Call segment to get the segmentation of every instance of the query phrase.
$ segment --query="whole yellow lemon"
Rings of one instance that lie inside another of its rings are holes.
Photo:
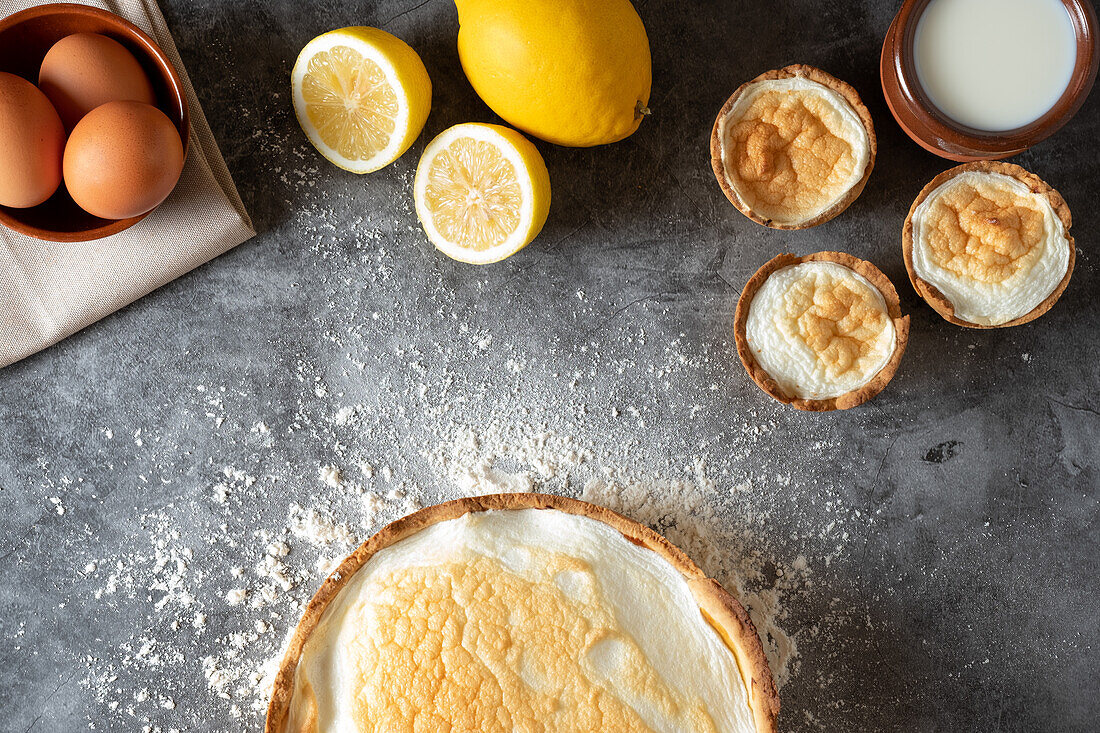
[[[634,133],[647,113],[652,78],[650,50],[645,28],[630,0],[455,0],[459,16],[458,52],[464,70],[476,92],[496,114],[515,127],[543,140],[564,146],[585,147],[616,142]]]

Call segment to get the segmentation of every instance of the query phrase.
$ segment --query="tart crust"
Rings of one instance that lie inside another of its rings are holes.
[[[308,605],[287,648],[275,681],[266,719],[265,733],[293,733],[287,727],[296,669],[305,644],[327,608],[360,568],[376,553],[434,524],[476,512],[495,510],[552,509],[597,520],[614,528],[634,544],[654,551],[671,564],[685,579],[703,615],[718,632],[735,657],[746,687],[757,733],[777,733],[776,720],[780,706],[777,690],[757,632],[745,608],[716,581],[707,577],[682,551],[656,532],[609,509],[571,498],[531,493],[513,493],[464,498],[425,508],[388,525],[372,536],[343,561],[323,583]]]
[[[873,264],[842,252],[824,251],[805,256],[781,254],[764,264],[750,279],[743,289],[736,309],[734,329],[738,355],[752,380],[767,394],[780,402],[804,411],[818,412],[849,409],[864,403],[879,394],[895,375],[907,346],[909,333],[909,316],[902,316],[899,297],[891,281]],[[786,267],[814,261],[832,262],[848,268],[867,279],[882,295],[896,332],[895,347],[890,359],[882,369],[868,382],[856,389],[836,397],[817,400],[799,398],[786,394],[776,380],[758,363],[748,342],[747,329],[750,306],[759,289],[772,274]]]
[[[847,83],[818,68],[803,64],[793,64],[780,69],[768,71],[738,87],[719,111],[712,129],[710,148],[712,169],[723,192],[731,203],[748,218],[764,226],[784,230],[794,230],[810,228],[831,220],[848,208],[861,194],[874,168],[877,152],[877,140],[870,112],[854,88]],[[835,204],[815,217],[796,223],[778,223],[755,212],[733,189],[727,179],[722,153],[721,129],[723,120],[727,117],[735,104],[751,85],[758,82],[790,78],[799,77],[818,83],[841,95],[856,113],[868,134],[869,158],[862,178]]]
[[[1070,233],[1072,218],[1068,204],[1058,192],[1039,177],[1016,164],[993,161],[978,161],[957,166],[938,175],[923,188],[911,206],[904,222],[902,236],[903,255],[909,278],[918,294],[938,313],[948,322],[960,326],[975,329],[992,329],[1020,325],[1034,320],[1051,309],[1065,290],[1071,278],[1075,264],[1076,249],[1073,237]],[[967,172],[976,172],[1001,174],[1018,180],[1027,186],[1032,193],[1044,196],[1063,225],[1069,249],[1069,259],[1065,275],[1048,297],[1028,313],[1016,319],[997,325],[978,324],[958,318],[951,302],[939,289],[917,275],[913,262],[913,217],[916,210],[935,190],[957,176]]]

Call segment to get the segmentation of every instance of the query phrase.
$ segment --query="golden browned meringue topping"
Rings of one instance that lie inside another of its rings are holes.
[[[896,334],[881,293],[868,281],[846,267],[829,262],[810,262],[782,269],[772,274],[756,294],[750,306],[747,337],[758,362],[790,396],[806,399],[823,399],[838,396],[861,386],[874,377],[890,359],[895,346]]]
[[[562,555],[550,555],[543,582],[533,582],[505,571],[498,561],[485,559],[408,570],[380,581],[389,604],[373,609],[376,615],[365,622],[377,635],[356,637],[354,654],[361,687],[354,711],[361,731],[412,731],[456,728],[460,730],[649,730],[640,716],[619,698],[643,698],[666,717],[681,717],[686,730],[711,731],[716,729],[699,700],[689,700],[664,684],[633,639],[624,633],[601,595],[593,573],[585,563]],[[611,692],[604,683],[598,651],[593,661],[592,649],[602,646],[626,656],[624,678],[612,673],[627,689]],[[569,598],[553,580],[564,573],[577,597]],[[478,613],[471,618],[466,599],[478,599]]]
[[[940,267],[958,275],[982,283],[1000,283],[1009,279],[1022,269],[1029,268],[1042,252],[1040,245],[1046,237],[1044,213],[1037,208],[1033,196],[1005,186],[996,186],[987,175],[962,182],[932,199],[921,223],[921,230],[929,258]]]
[[[433,525],[378,553],[332,604],[304,647],[295,675],[295,689],[288,724],[293,733],[410,733],[440,730],[491,732],[575,730],[656,731],[660,733],[747,733],[755,728],[739,664],[716,630],[707,622],[682,576],[657,553],[637,547],[604,523],[563,513],[533,510],[477,513]]]
[[[829,378],[836,379],[852,369],[862,370],[863,363],[868,357],[881,358],[874,343],[885,328],[888,319],[879,302],[865,289],[853,289],[849,283],[841,283],[826,289],[810,288],[803,282],[789,295],[787,316],[795,324],[798,337],[818,355]]]
[[[1048,296],[1061,281],[1068,267],[1069,251],[1065,229],[1046,197],[1032,192],[1026,184],[1012,177],[998,173],[968,171],[955,176],[931,193],[914,211],[912,264],[915,274],[938,288],[951,303],[958,319],[984,325],[998,325],[1026,315]]]
[[[726,173],[731,186],[748,207],[761,216],[779,223],[795,223],[813,218],[844,197],[863,177],[869,158],[867,133],[858,117],[843,97],[824,86],[804,79],[795,78],[758,82],[750,87],[731,111],[724,135]]]

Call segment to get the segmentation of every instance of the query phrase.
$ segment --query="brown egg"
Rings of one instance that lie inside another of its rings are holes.
[[[39,75],[39,86],[57,109],[67,130],[71,130],[84,115],[99,106],[111,101],[131,100],[152,104],[156,102],[154,90],[148,77],[138,61],[122,44],[106,36],[93,33],[79,33],[65,37],[52,46],[43,60]]]
[[[65,134],[60,118],[44,94],[30,82],[13,74],[0,72],[0,205],[16,208],[29,208],[44,202],[56,191],[62,179],[62,156],[65,143]]]
[[[73,200],[87,212],[104,219],[123,219],[141,215],[156,207],[171,193],[181,174],[184,162],[184,150],[178,131],[169,118],[159,109],[140,102],[118,101],[107,103],[89,112],[74,128],[65,147],[63,163],[64,182]]]

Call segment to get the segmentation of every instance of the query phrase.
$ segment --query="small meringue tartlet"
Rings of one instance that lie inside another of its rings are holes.
[[[1072,222],[1070,210],[1062,196],[1039,177],[1014,164],[999,162],[978,162],[957,166],[937,176],[922,190],[911,207],[903,227],[903,253],[910,280],[921,297],[946,320],[960,326],[982,329],[1020,325],[1039,317],[1053,306],[1069,283],[1075,263],[1075,243],[1069,232]]]
[[[762,645],[748,613],[739,602],[655,531],[602,507],[569,498],[536,494],[500,494],[457,500],[421,510],[382,529],[345,560],[318,590],[290,641],[270,701],[265,733],[345,733],[439,731],[494,733],[517,731],[663,731],[679,733],[775,733],[779,701]]]
[[[713,127],[710,146],[713,171],[726,197],[746,216],[759,224],[778,229],[802,229],[822,224],[844,211],[860,195],[874,167],[877,144],[871,115],[856,91],[848,84],[813,66],[794,65],[765,73],[739,87],[720,110]]]
[[[820,252],[806,256],[780,254],[761,267],[744,287],[736,310],[735,335],[738,354],[752,380],[770,397],[801,410],[824,411],[853,408],[876,396],[895,375],[908,342],[909,316],[902,316],[898,295],[890,280],[873,264],[841,252]]]

